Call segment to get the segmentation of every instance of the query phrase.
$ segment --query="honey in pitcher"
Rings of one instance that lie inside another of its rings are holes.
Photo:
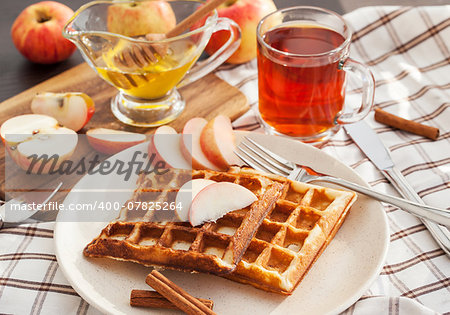
[[[258,62],[259,110],[263,119],[278,132],[291,136],[302,137],[312,136],[326,131],[335,125],[335,119],[343,107],[345,95],[345,72],[339,69],[338,62],[314,64],[311,59],[326,53],[340,46],[345,40],[342,35],[330,29],[312,25],[301,25],[289,26],[285,25],[271,30],[264,34],[263,39],[267,44],[279,51],[294,54],[290,56],[286,54],[278,54],[262,48],[258,42]]]
[[[156,54],[158,61],[150,63],[141,68],[137,67],[131,71],[124,71],[122,66],[116,63],[117,58],[113,58],[122,49],[126,48],[127,42],[120,42],[112,49],[103,53],[101,57],[103,66],[96,68],[101,77],[128,95],[142,99],[156,99],[164,96],[177,85],[199,56],[195,54],[197,47],[191,40],[179,40],[171,44],[168,49],[167,54],[162,57]]]

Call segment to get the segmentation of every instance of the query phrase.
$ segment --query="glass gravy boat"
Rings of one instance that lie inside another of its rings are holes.
[[[145,23],[139,25],[142,15],[144,10],[151,10],[152,5],[157,13],[163,6],[166,15],[175,17],[177,24],[197,9],[205,2],[193,0],[151,1],[94,1],[82,6],[67,23],[63,30],[63,35],[77,46],[86,62],[98,73],[100,77],[118,89],[119,93],[111,100],[111,109],[116,118],[126,124],[142,127],[152,127],[168,123],[177,117],[185,107],[185,102],[176,88],[197,80],[215,69],[236,51],[240,43],[240,29],[236,23],[226,18],[219,18],[215,9],[201,25],[191,29],[178,36],[159,40],[146,40],[144,34],[156,32],[145,29]],[[193,66],[202,53],[212,34],[220,30],[228,30],[231,35],[226,43],[210,57]],[[148,16],[148,20],[158,18],[156,15],[150,16],[150,11],[144,11]],[[151,51],[154,55],[149,57],[142,53]],[[160,54],[158,47],[163,47],[164,52]],[[137,6],[142,8],[138,14]]]

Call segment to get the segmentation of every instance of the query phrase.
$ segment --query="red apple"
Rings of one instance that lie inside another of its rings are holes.
[[[44,1],[29,6],[21,12],[14,22],[11,31],[12,40],[19,52],[32,62],[44,64],[49,64],[59,62],[64,60],[71,56],[75,49],[75,45],[63,37],[62,30],[65,24],[73,14],[73,10],[63,4],[52,1]]]
[[[108,7],[107,27],[109,32],[125,35],[130,37],[144,35],[150,33],[166,33],[176,26],[176,18],[170,4],[165,1],[133,1],[135,2],[119,3],[114,3]]]
[[[256,36],[256,29],[259,22],[266,15],[276,10],[276,6],[272,0],[230,0],[220,6],[217,10],[220,17],[226,17],[235,21],[239,26],[241,30],[242,36],[240,47],[238,49],[227,61],[228,63],[239,64],[247,62],[256,57],[256,49],[257,45]],[[212,35],[210,40],[205,50],[210,55],[219,49],[229,38],[229,32],[225,31],[218,31]]]
[[[47,115],[54,117],[62,125],[75,131],[78,131],[84,127],[91,118],[95,111],[95,106],[93,101],[89,96],[84,93],[78,93],[74,92],[66,93],[52,93],[48,92],[37,94],[33,99],[31,105],[31,109],[33,113]]]
[[[143,142],[146,140],[146,136],[143,134],[104,128],[93,128],[86,132],[87,139],[89,143],[96,151],[107,154],[114,154]]]
[[[13,161],[23,169],[32,173],[46,174],[50,171],[57,171],[62,162],[70,158],[76,147],[78,140],[78,136],[75,131],[60,126],[55,118],[44,115],[28,114],[14,117],[9,119],[2,124],[0,128],[0,135],[5,144],[6,149]]]

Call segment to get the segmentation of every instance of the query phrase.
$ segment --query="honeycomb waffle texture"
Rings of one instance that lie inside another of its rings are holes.
[[[161,176],[141,174],[138,180],[138,186],[131,200],[127,201],[126,205],[147,200],[163,202],[169,202],[173,201],[179,188],[187,181],[191,179],[201,178],[213,180],[217,182],[232,182],[243,186],[254,192],[258,199],[248,207],[230,212],[215,222],[208,222],[200,226],[193,227],[189,222],[176,222],[176,211],[136,210],[124,206],[117,221],[111,223],[102,230],[101,234],[85,247],[84,255],[90,257],[107,257],[121,260],[132,261],[149,266],[157,266],[185,271],[193,271],[217,274],[225,274],[231,272],[236,267],[265,216],[272,210],[280,196],[284,195],[287,187],[284,183],[260,175],[219,172],[203,170],[186,171],[182,170],[173,170]]]
[[[356,199],[356,193],[312,185],[286,179],[278,176],[265,174],[273,179],[287,184],[288,188],[279,199],[263,220],[237,267],[227,278],[252,285],[263,290],[290,295],[332,239],[344,220],[349,209]],[[245,175],[256,175],[261,173],[251,169],[234,167],[230,171]]]

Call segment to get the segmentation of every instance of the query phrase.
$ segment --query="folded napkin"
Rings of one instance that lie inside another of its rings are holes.
[[[395,163],[426,203],[448,209],[450,202],[450,144],[449,76],[450,70],[450,6],[433,7],[370,7],[357,10],[344,16],[354,31],[351,57],[371,66],[377,82],[375,101],[376,106],[400,116],[440,128],[441,134],[437,142],[378,124],[371,115],[365,119],[376,131],[391,151]],[[420,221],[411,215],[392,206],[385,206],[391,231],[391,242],[385,266],[380,275],[362,298],[344,313],[352,314],[430,314],[450,312],[450,262]],[[0,230],[0,313],[21,314],[100,314],[79,297],[61,273],[54,254],[53,239],[54,223],[42,223]],[[330,141],[321,146],[321,150],[337,158],[354,169],[376,189],[382,192],[396,194],[395,190],[341,129]],[[245,93],[253,108],[234,123],[237,129],[261,130],[257,117],[257,94],[256,61],[238,66],[224,66],[217,72],[219,76]],[[357,99],[358,95],[349,93],[349,100]]]

